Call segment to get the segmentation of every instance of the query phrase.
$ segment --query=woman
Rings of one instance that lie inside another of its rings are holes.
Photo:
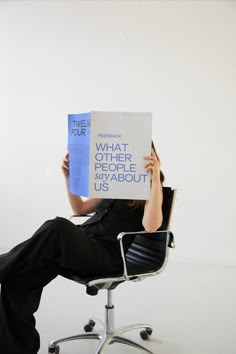
[[[143,201],[112,200],[108,199],[104,200],[94,198],[83,201],[80,196],[73,195],[68,191],[68,195],[73,212],[77,215],[96,212],[90,220],[78,227],[66,219],[57,217],[44,223],[31,238],[18,245],[9,252],[0,256],[0,281],[1,285],[0,304],[0,354],[36,354],[40,346],[39,335],[35,328],[35,321],[33,313],[37,311],[39,305],[43,287],[65,270],[76,272],[81,276],[100,275],[122,271],[122,266],[119,245],[116,239],[120,231],[138,231],[144,229],[150,233],[156,230],[162,225],[162,184],[164,177],[160,169],[160,162],[153,145],[151,155],[145,157],[145,169],[151,178],[151,188],[149,200]],[[65,178],[68,190],[68,174],[69,163],[67,154],[64,159],[61,167]],[[132,240],[128,240],[124,246],[126,250]]]

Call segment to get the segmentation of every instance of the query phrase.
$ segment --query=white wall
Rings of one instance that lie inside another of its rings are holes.
[[[171,256],[171,260],[213,263],[236,264],[235,250],[236,242],[234,227],[235,213],[235,167],[232,155],[235,149],[236,75],[236,3],[232,1],[41,1],[0,1],[0,95],[1,99],[0,110],[1,127],[0,132],[1,168],[0,199],[1,218],[0,227],[0,249],[7,249],[26,238],[46,219],[59,215],[69,215],[70,211],[65,194],[64,183],[60,170],[61,160],[66,149],[67,137],[67,114],[92,110],[152,111],[154,116],[153,138],[156,143],[166,177],[166,184],[179,188],[173,223],[177,246]]]

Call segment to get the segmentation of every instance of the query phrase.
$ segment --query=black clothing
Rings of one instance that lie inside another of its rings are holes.
[[[93,238],[101,241],[103,240],[107,241],[105,243],[109,242],[109,245],[120,254],[120,249],[119,244],[117,241],[117,236],[120,232],[139,231],[143,230],[142,220],[143,214],[143,207],[130,207],[128,204],[128,200],[121,200],[103,199],[99,205],[95,214],[87,221],[81,225],[82,230],[93,237]],[[124,247],[126,251],[133,239],[124,238]]]
[[[1,285],[0,306],[0,353],[7,354],[37,354],[40,344],[39,335],[35,328],[35,320],[32,314],[37,311],[39,305],[43,287],[60,274],[67,270],[71,270],[81,276],[89,276],[104,275],[121,271],[122,267],[120,256],[119,244],[116,240],[117,235],[123,231],[138,231],[143,229],[142,224],[143,208],[129,207],[126,200],[103,200],[98,206],[97,210],[93,217],[81,226],[77,226],[63,218],[57,218],[44,223],[31,238],[14,247],[11,251],[0,256],[0,281]],[[125,245],[126,250],[133,240],[129,239]]]

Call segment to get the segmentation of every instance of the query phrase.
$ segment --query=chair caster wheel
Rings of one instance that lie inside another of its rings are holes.
[[[152,329],[147,329],[142,331],[141,330],[140,335],[143,340],[147,340],[152,333]]]
[[[48,353],[59,354],[60,350],[60,349],[59,345],[56,345],[56,347],[53,347],[48,349]]]
[[[90,320],[89,319],[89,323],[84,326],[84,331],[87,332],[92,332],[96,323],[94,322],[96,321]]]

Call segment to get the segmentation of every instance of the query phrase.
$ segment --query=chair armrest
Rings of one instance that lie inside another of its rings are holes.
[[[123,244],[123,238],[128,235],[140,235],[146,237],[150,237],[150,235],[154,236],[159,234],[160,233],[166,233],[167,240],[166,241],[167,249],[168,247],[173,248],[175,248],[174,238],[173,233],[169,230],[160,230],[152,233],[146,232],[147,231],[133,232],[124,232],[120,233],[117,237],[117,239],[120,245],[121,259],[122,257],[123,267],[123,276],[124,276],[126,280],[131,280],[135,281],[140,280],[139,278],[134,275],[135,274],[131,275],[128,274],[126,257]],[[156,271],[153,273],[147,273],[150,275],[154,275],[158,273],[160,271]],[[147,276],[147,274],[142,274],[143,276]],[[167,258],[168,256],[168,251],[166,257]]]

